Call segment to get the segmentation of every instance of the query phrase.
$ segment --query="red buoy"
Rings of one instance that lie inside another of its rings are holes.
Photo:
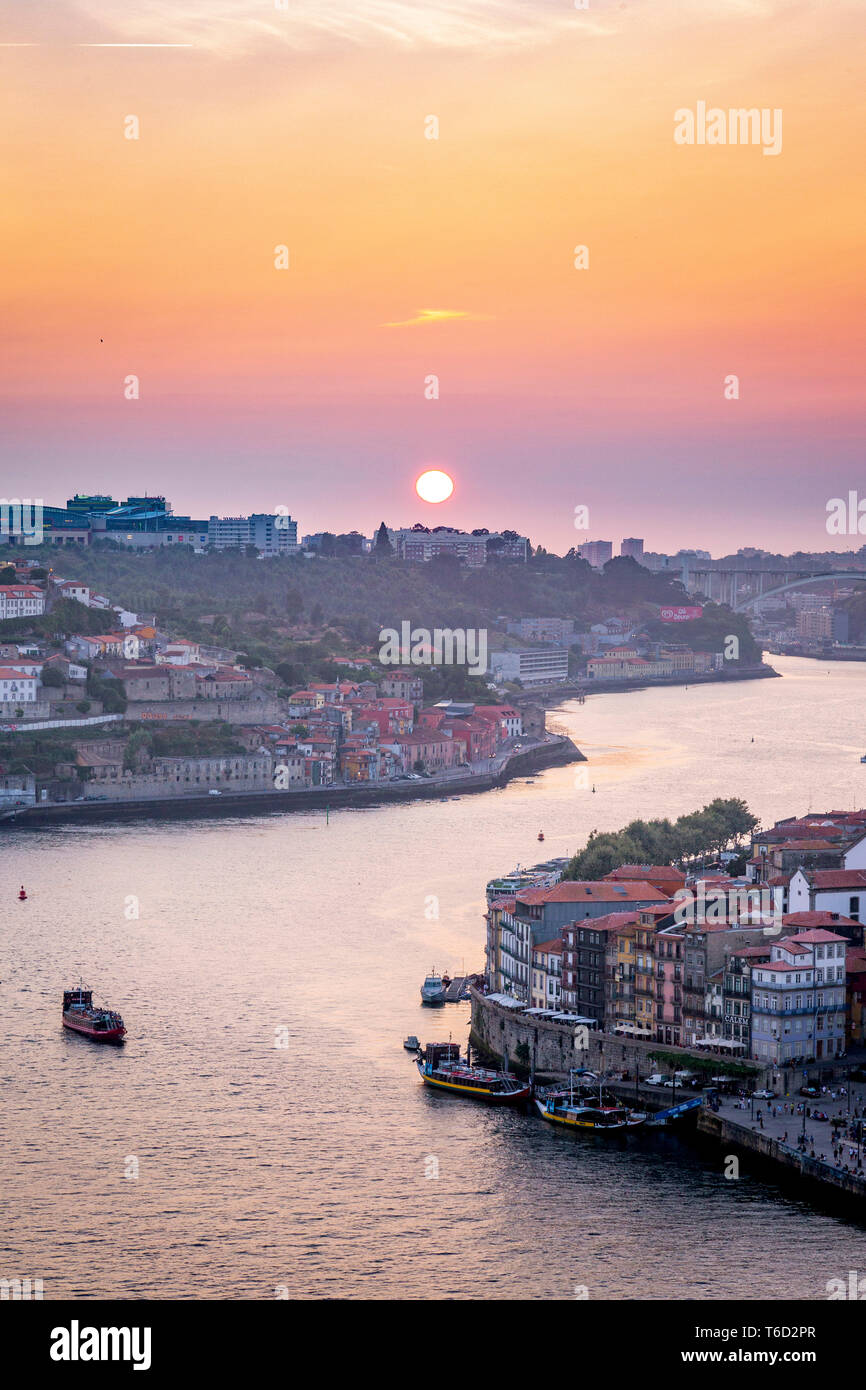
[[[18,897],[22,901],[27,899],[27,894],[23,885],[22,885],[19,892]]]

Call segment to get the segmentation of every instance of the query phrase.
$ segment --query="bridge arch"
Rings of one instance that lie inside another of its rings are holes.
[[[733,608],[733,612],[744,612],[753,607],[755,603],[799,587],[809,584],[828,580],[850,582],[866,582],[866,571],[829,571],[793,579],[785,584],[752,596],[737,602]]]

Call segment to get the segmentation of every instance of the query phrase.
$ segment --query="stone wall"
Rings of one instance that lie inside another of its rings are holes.
[[[501,1058],[506,1052],[512,1069],[527,1071],[528,1067],[521,1064],[520,1057],[530,1057],[538,1074],[559,1079],[566,1077],[570,1068],[587,1067],[593,1070],[626,1070],[633,1076],[637,1064],[643,1077],[657,1070],[667,1070],[651,1060],[650,1054],[658,1050],[682,1056],[685,1071],[696,1053],[652,1040],[638,1040],[593,1030],[584,1031],[575,1023],[541,1020],[499,1005],[471,989],[472,1023],[470,1039],[474,1046],[496,1058]],[[754,1084],[759,1088],[769,1084],[770,1073],[755,1063]]]
[[[275,698],[268,696],[262,699],[210,699],[179,701],[158,701],[135,703],[128,707],[127,718],[157,725],[161,723],[222,720],[235,725],[276,723],[282,709]]]
[[[706,1136],[718,1140],[720,1144],[748,1150],[768,1162],[777,1164],[805,1179],[819,1182],[823,1185],[861,1198],[866,1197],[866,1180],[851,1173],[841,1172],[831,1164],[807,1156],[791,1146],[785,1145],[760,1131],[752,1130],[703,1108],[698,1116],[698,1132]]]

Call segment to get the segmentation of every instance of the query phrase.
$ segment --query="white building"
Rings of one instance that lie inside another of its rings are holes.
[[[0,620],[32,616],[39,616],[44,613],[45,599],[43,591],[38,586],[23,584],[0,585]]]
[[[846,987],[846,939],[823,929],[813,929],[781,940],[770,947],[770,962],[755,963],[752,972],[751,1022],[752,1056],[759,1061],[785,1066],[797,1059],[833,1058],[845,1051]]]
[[[490,657],[490,672],[496,681],[519,681],[526,687],[559,683],[568,679],[568,651],[560,649],[536,648],[537,649],[491,652]]]
[[[857,921],[861,921],[861,905],[866,909],[866,868],[852,868],[821,870],[811,870],[800,867],[792,876],[789,887],[788,902],[788,911],[793,913],[812,910],[835,912]],[[862,856],[862,843],[858,842],[847,851],[854,859]]]
[[[208,525],[207,546],[212,549],[242,548],[252,544],[263,555],[268,557],[283,554],[293,554],[298,550],[297,523],[287,514],[253,514],[248,517],[219,518],[211,515]]]
[[[35,675],[29,675],[15,669],[7,667],[0,667],[0,703],[15,704],[22,704],[35,702],[37,698],[37,679]]]
[[[91,592],[89,586],[76,581],[54,579],[54,587],[61,598],[75,600],[89,607]]]

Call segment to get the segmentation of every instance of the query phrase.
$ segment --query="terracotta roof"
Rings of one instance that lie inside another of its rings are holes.
[[[813,911],[803,911],[784,914],[781,920],[784,926],[801,927],[805,929],[816,927],[829,927],[840,924],[852,926],[861,925],[852,918],[826,910],[815,910]]]
[[[686,874],[681,870],[669,865],[641,865],[625,864],[605,875],[605,879],[614,880],[629,879],[643,881],[649,881],[650,876],[654,879],[668,879],[685,884]]]
[[[866,870],[848,870],[844,869],[811,871],[804,869],[803,872],[811,886],[820,889],[825,889],[854,887],[861,888],[866,887]]]
[[[815,928],[804,932],[799,932],[785,940],[799,943],[818,944],[830,942],[844,942],[847,938],[820,928]]]
[[[665,901],[665,895],[646,881],[630,882],[613,882],[609,880],[577,881],[563,881],[544,891],[545,901],[570,903],[588,901],[638,901],[645,900],[651,903]]]

